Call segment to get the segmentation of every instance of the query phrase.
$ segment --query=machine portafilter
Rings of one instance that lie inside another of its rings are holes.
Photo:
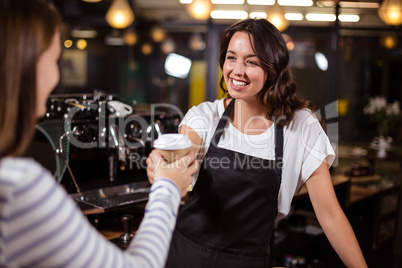
[[[145,143],[142,139],[135,137],[130,136],[130,140],[133,140],[137,146],[132,146],[126,139],[126,134],[120,129],[118,125],[112,124],[109,127],[109,131],[110,135],[109,139],[112,145],[115,150],[110,155],[108,158],[109,166],[109,178],[112,183],[115,179],[117,170],[117,161],[120,162],[120,170],[123,171],[125,170],[127,163],[133,151],[137,151],[140,148],[145,151]]]
[[[124,170],[127,163],[128,148],[125,147],[124,139],[123,135],[121,135],[119,128],[117,125],[111,125],[109,126],[110,134],[110,138],[112,143],[114,147],[117,151],[117,158],[119,162],[120,160],[120,170]],[[109,177],[111,182],[114,181],[116,174],[116,158],[115,154],[112,153],[109,157]]]

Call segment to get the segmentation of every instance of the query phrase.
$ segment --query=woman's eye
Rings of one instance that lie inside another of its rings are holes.
[[[257,62],[251,61],[249,61],[251,60],[247,61],[247,63],[253,65],[258,66]]]
[[[227,56],[227,58],[225,59],[229,60],[233,60],[237,59],[233,56]]]

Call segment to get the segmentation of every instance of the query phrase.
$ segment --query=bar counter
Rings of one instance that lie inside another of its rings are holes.
[[[392,260],[393,243],[396,237],[400,192],[400,184],[380,184],[384,180],[378,175],[360,177],[356,178],[338,174],[332,176],[333,185],[339,202],[350,222],[367,260],[371,267],[391,267]],[[304,185],[294,199],[290,216],[279,222],[275,231],[275,237],[272,249],[273,265],[280,265],[284,257],[290,254],[295,256],[300,255],[304,256],[311,261],[317,259],[325,263],[327,267],[342,267],[342,263],[333,250],[320,228],[316,219],[308,195],[307,190]],[[141,202],[121,211],[99,214],[98,222],[103,222],[98,227],[99,232],[107,239],[124,249],[127,245],[121,241],[121,237],[125,232],[121,218],[126,213],[134,215],[131,225],[131,231],[134,235],[141,221],[146,202]],[[314,230],[314,233],[296,231],[289,228],[288,220],[293,214],[306,216],[309,230]],[[378,187],[372,187],[375,183]]]

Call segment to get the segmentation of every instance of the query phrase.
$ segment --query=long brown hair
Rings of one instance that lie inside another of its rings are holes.
[[[282,125],[288,125],[292,119],[295,111],[302,108],[308,108],[314,111],[314,104],[310,101],[301,99],[297,96],[295,83],[288,65],[289,61],[289,54],[284,40],[280,32],[271,23],[264,19],[247,19],[234,24],[224,31],[221,38],[221,44],[219,58],[222,70],[224,64],[229,43],[233,35],[239,31],[248,33],[254,52],[261,61],[264,69],[267,73],[267,79],[262,89],[259,93],[257,97],[259,101],[266,109],[266,116]],[[223,75],[221,76],[220,85],[225,94],[229,93],[225,87]]]
[[[40,0],[2,0],[0,4],[0,113],[0,158],[7,156],[15,156],[23,154],[26,148],[31,141],[34,132],[34,128],[36,121],[36,65],[39,57],[50,45],[53,37],[57,30],[61,28],[62,21],[58,12],[53,5]]]

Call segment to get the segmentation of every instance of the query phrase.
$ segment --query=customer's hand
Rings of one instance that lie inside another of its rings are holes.
[[[167,178],[173,181],[179,188],[181,192],[182,197],[186,196],[188,190],[188,186],[194,181],[192,176],[198,169],[199,164],[195,159],[195,153],[189,153],[181,158],[173,162],[169,163],[165,160],[157,150],[153,150],[146,161],[147,165],[147,172],[148,178],[151,184],[157,179],[162,177]]]

